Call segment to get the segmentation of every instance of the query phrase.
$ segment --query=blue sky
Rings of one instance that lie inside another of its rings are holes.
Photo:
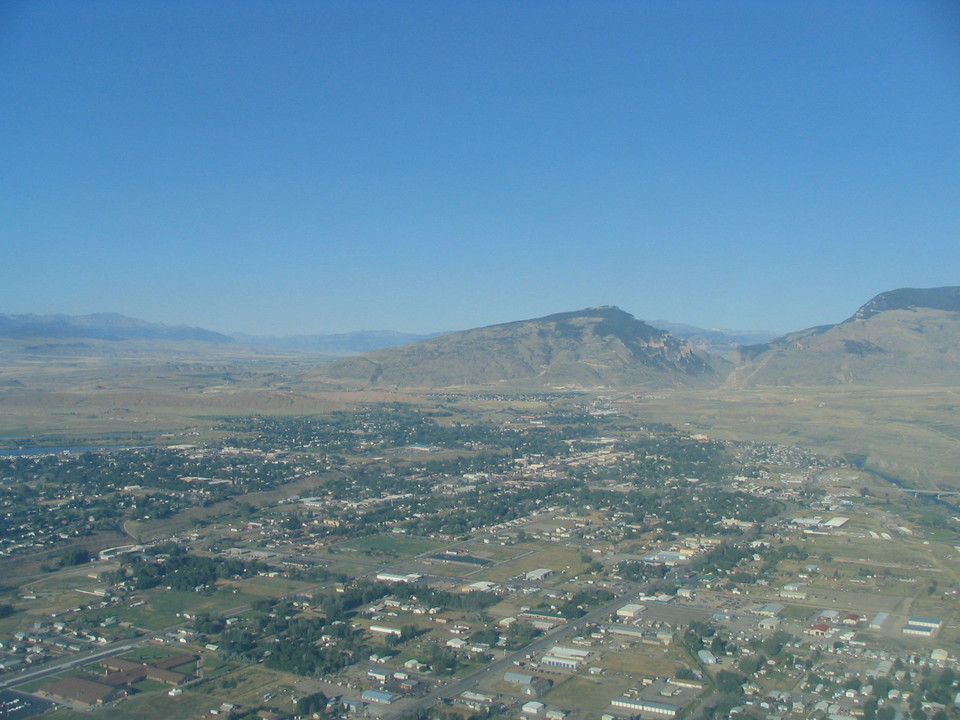
[[[385,328],[414,332],[462,329],[603,304],[616,304],[637,316],[714,327],[786,331],[842,320],[876,293],[892,288],[960,285],[960,14],[954,2],[593,1],[533,0],[284,2],[11,0],[0,5],[0,312],[82,314],[107,310],[159,322],[265,334],[322,333]]]

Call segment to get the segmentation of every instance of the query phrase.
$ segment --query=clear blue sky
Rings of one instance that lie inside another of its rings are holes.
[[[383,328],[419,332],[461,329],[603,304],[617,305],[637,316],[713,327],[791,330],[841,320],[876,293],[890,288],[960,285],[960,7],[952,1],[673,1],[456,0],[416,1],[6,0],[0,6],[0,313],[79,313],[111,311],[160,322],[266,334],[321,333]]]

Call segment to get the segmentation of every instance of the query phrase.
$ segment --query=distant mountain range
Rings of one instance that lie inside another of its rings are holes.
[[[165,325],[131,318],[116,313],[99,313],[80,316],[52,315],[16,315],[0,314],[0,338],[24,340],[35,339],[62,339],[66,338],[116,341],[136,339],[225,343],[233,342],[232,338],[216,332],[194,327]]]
[[[260,336],[241,333],[232,333],[230,337],[243,344],[336,356],[346,356],[357,355],[384,348],[395,347],[415,343],[441,334],[422,335],[384,330],[382,331],[359,331],[339,334],[319,335],[303,334],[288,336]]]
[[[960,385],[960,286],[923,289],[900,289],[878,294],[842,323],[811,328],[773,339],[770,333],[705,329],[663,321],[644,322],[611,305],[433,336],[381,331],[278,337],[229,335],[194,327],[161,325],[110,313],[79,316],[0,315],[0,354],[35,357],[147,355],[172,351],[200,356],[217,348],[264,354],[276,350],[314,355],[320,361],[341,358],[310,373],[309,381],[340,387],[419,388],[461,386],[542,387],[670,387],[708,384],[738,386],[827,386],[831,385],[900,386],[935,384]]]
[[[236,333],[229,335],[196,327],[172,326],[135,319],[112,312],[78,316],[54,315],[22,315],[0,314],[0,349],[8,353],[24,353],[41,356],[77,354],[81,356],[124,353],[136,348],[135,341],[149,341],[149,349],[162,350],[164,343],[177,343],[179,352],[183,350],[183,344],[198,343],[195,351],[202,351],[202,344],[214,344],[220,346],[246,346],[313,353],[331,357],[358,355],[377,349],[413,343],[433,336],[384,331],[364,331],[332,335],[258,336]]]
[[[286,336],[264,336],[237,332],[226,334],[195,327],[166,325],[128,317],[114,313],[98,313],[83,316],[0,314],[0,346],[9,351],[26,349],[36,355],[53,354],[60,355],[72,352],[96,354],[104,351],[104,344],[135,340],[234,344],[337,357],[357,356],[376,350],[412,344],[439,336],[444,333],[416,334],[385,330],[373,330],[334,334],[301,334]],[[762,342],[775,337],[772,333],[717,330],[711,330],[664,321],[650,322],[653,327],[665,330],[678,337],[688,339],[699,349],[718,354],[729,354],[742,345]],[[16,345],[2,340],[17,341]]]
[[[452,333],[403,347],[375,351],[360,357],[342,359],[322,369],[322,377],[362,387],[435,387],[501,384],[506,386],[529,385],[544,387],[580,387],[644,385],[690,385],[723,376],[725,361],[695,348],[691,343],[644,323],[616,307],[605,306]]]
[[[736,352],[741,346],[758,344],[767,342],[778,336],[774,333],[760,330],[755,331],[719,329],[705,329],[690,325],[670,322],[663,320],[649,320],[648,324],[656,328],[667,331],[675,336],[686,340],[699,349],[709,353],[720,355],[731,360]]]

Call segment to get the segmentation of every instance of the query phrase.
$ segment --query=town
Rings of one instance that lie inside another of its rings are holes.
[[[957,716],[958,511],[944,499],[910,495],[839,458],[814,455],[797,447],[713,441],[693,430],[646,422],[630,404],[611,397],[507,395],[433,395],[428,404],[382,403],[313,417],[225,417],[196,438],[170,437],[169,444],[75,452],[25,452],[0,458],[4,526],[0,555],[4,569],[0,620],[0,717],[253,717],[502,718],[585,720],[589,718],[944,718]]]

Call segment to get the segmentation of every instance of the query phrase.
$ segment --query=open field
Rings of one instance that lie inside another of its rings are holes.
[[[193,592],[159,589],[154,590],[145,596],[147,601],[146,605],[136,608],[127,608],[111,609],[105,612],[116,616],[120,622],[127,622],[134,626],[151,630],[158,630],[182,622],[176,615],[184,612],[192,614],[203,612],[214,614],[224,614],[235,608],[250,604],[260,596],[239,591],[235,593],[229,586],[221,586],[215,593],[207,595]]]
[[[210,710],[219,707],[223,699],[188,691],[177,697],[169,697],[166,692],[143,693],[125,700],[117,707],[105,707],[97,710],[96,717],[103,720],[168,720],[172,718],[182,718],[203,717]],[[90,711],[78,711],[62,708],[44,717],[50,720],[88,720],[91,716]]]
[[[321,356],[226,346],[205,348],[202,357],[189,350],[179,354],[163,350],[153,356],[146,350],[103,357],[69,356],[39,359],[0,357],[0,435],[8,438],[7,445],[14,446],[13,438],[25,437],[40,445],[78,444],[85,440],[116,445],[146,441],[168,443],[210,441],[223,436],[212,428],[217,418],[236,414],[314,414],[355,407],[358,402],[397,402],[398,394],[385,391],[354,392],[316,391],[312,383],[302,383],[303,376],[328,361]]]
[[[666,657],[660,650],[649,651],[642,648],[633,651],[623,652],[606,652],[597,664],[609,672],[620,672],[632,675],[638,678],[642,676],[655,677],[669,677],[673,675],[679,665],[679,659],[682,652],[676,648],[672,648]]]
[[[598,712],[609,708],[610,698],[619,696],[636,683],[633,679],[619,674],[611,676],[592,676],[588,678],[577,676],[573,676],[561,681],[546,695],[546,702],[560,706]]]
[[[960,489],[960,477],[956,470],[960,463],[960,392],[958,387],[878,388],[851,387],[817,388],[768,388],[665,391],[617,401],[640,417],[668,423],[716,438],[797,445],[822,454],[863,458],[867,467],[897,478],[909,486],[920,489]]]
[[[348,548],[364,553],[376,554],[381,553],[387,553],[392,557],[404,559],[416,556],[445,546],[445,543],[424,538],[401,535],[390,533],[385,533],[347,541],[336,546],[337,552]]]
[[[267,669],[260,666],[242,666],[230,672],[219,675],[214,679],[202,682],[197,686],[197,690],[210,696],[221,698],[221,702],[226,701],[248,707],[262,704],[264,693],[278,694],[278,688],[282,686],[290,687],[301,679],[295,676]]]
[[[257,598],[274,598],[302,591],[315,585],[311,583],[296,581],[278,577],[255,576],[250,578],[233,581],[224,581],[224,586],[236,588],[245,596]]]
[[[471,576],[472,581],[482,580],[496,582],[503,582],[514,576],[539,568],[548,568],[558,572],[559,576],[548,579],[545,584],[551,585],[556,583],[558,579],[567,579],[583,571],[587,564],[580,560],[581,552],[579,548],[561,546],[541,545],[542,549],[534,553],[521,555],[517,560],[504,563]]]
[[[120,445],[131,442],[172,443],[218,439],[222,433],[212,428],[220,416],[243,414],[306,415],[353,408],[362,403],[427,401],[422,392],[332,390],[310,379],[312,371],[327,361],[323,357],[226,347],[213,357],[198,357],[187,354],[151,357],[144,352],[106,357],[61,357],[36,361],[8,358],[0,364],[0,436],[31,438],[35,444],[73,444],[86,441]],[[616,405],[642,419],[664,422],[719,438],[799,445],[814,451],[864,459],[868,467],[920,489],[960,488],[956,467],[960,465],[960,387],[873,388],[859,386],[743,388],[729,386],[617,395]],[[546,403],[538,399],[483,397],[445,397],[445,405],[459,418],[509,419],[520,413],[544,410]]]

